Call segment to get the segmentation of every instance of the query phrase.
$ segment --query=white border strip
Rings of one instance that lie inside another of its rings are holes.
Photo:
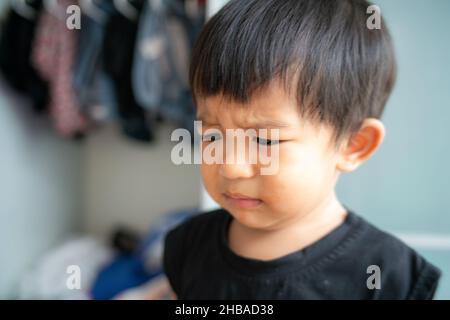
[[[443,250],[450,250],[450,235],[444,234],[428,234],[406,233],[395,233],[396,236],[409,245],[413,247],[422,249]]]

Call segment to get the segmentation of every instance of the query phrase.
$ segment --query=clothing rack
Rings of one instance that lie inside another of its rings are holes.
[[[99,0],[95,2],[91,0],[18,0],[12,2],[2,25],[0,40],[0,72],[11,86],[18,92],[31,98],[36,114],[49,116],[58,135],[68,139],[81,139],[106,123],[117,122],[126,137],[142,142],[154,142],[157,123],[168,122],[193,132],[194,106],[187,78],[189,58],[196,39],[205,21],[206,4],[205,0]],[[80,29],[69,29],[66,24],[69,14],[68,8],[76,4],[81,10]]]

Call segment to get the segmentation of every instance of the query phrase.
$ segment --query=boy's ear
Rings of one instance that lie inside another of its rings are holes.
[[[343,143],[339,156],[336,168],[340,171],[345,172],[351,172],[357,168],[368,159],[369,159],[378,148],[384,139],[385,133],[385,128],[383,124],[380,120],[373,118],[366,118],[358,131],[353,136]]]

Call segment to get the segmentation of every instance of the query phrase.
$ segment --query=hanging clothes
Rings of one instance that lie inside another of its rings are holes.
[[[73,83],[81,110],[93,120],[99,123],[109,121],[116,120],[117,116],[117,106],[113,81],[104,71],[101,50],[105,35],[106,24],[110,16],[114,11],[113,3],[109,0],[96,1],[96,7],[99,14],[91,16],[83,13],[81,19],[81,23],[82,27],[80,31],[77,56],[74,71],[74,76]]]
[[[131,19],[120,12],[116,10],[110,17],[106,25],[102,53],[105,72],[110,76],[113,81],[117,99],[117,111],[119,116],[119,120],[123,131],[128,137],[145,142],[153,141],[154,138],[153,127],[151,123],[151,115],[146,112],[136,100],[133,93],[131,79],[131,72],[133,61],[134,49],[139,18],[144,2],[145,1],[140,1],[128,2],[137,9],[138,16],[136,20]]]
[[[161,114],[163,118],[194,132],[195,110],[188,81],[188,70],[191,51],[205,21],[205,3],[194,0],[173,0],[161,1],[146,1],[140,22],[135,51],[135,58],[133,68],[133,90],[138,102],[147,109]],[[193,4],[196,10],[189,11],[187,6]]]
[[[77,31],[67,28],[65,20],[58,17],[46,10],[43,10],[36,29],[36,36],[32,52],[32,60],[36,68],[44,79],[48,81],[50,92],[50,100],[48,108],[56,130],[61,136],[68,137],[77,137],[84,134],[88,128],[88,119],[81,113],[72,84],[73,75],[72,70],[75,59],[77,39]],[[76,4],[76,1],[70,0],[60,0],[55,3],[56,9],[64,13],[69,5]]]
[[[62,0],[47,2],[40,0],[27,0],[18,7],[13,3],[0,35],[0,70],[8,82],[15,88],[33,99],[36,110],[49,112],[56,133],[64,137],[81,137],[96,125],[114,120],[118,122],[124,134],[135,140],[149,142],[154,140],[154,122],[164,120],[188,129],[193,133],[193,122],[195,118],[195,110],[188,82],[188,67],[192,48],[205,20],[205,2],[201,0],[127,0],[118,3],[107,0],[97,0],[93,2],[80,2],[82,10],[81,30],[71,30],[66,25],[67,14],[66,10],[69,5],[78,4],[78,0]],[[104,13],[104,19],[96,19],[88,9],[94,7]],[[31,10],[33,14],[29,17],[18,10],[20,6]],[[48,7],[50,3],[56,7]]]
[[[48,85],[40,76],[32,64],[30,54],[35,35],[35,29],[42,7],[42,1],[28,1],[28,10],[29,15],[22,15],[12,7],[8,9],[7,17],[2,26],[0,38],[0,69],[4,77],[12,88],[31,98],[33,102],[33,108],[36,112],[41,113],[45,111],[48,103]]]

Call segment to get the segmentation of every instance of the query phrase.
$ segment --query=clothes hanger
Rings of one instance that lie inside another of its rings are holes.
[[[84,13],[90,18],[100,24],[101,24],[105,21],[106,15],[104,11],[95,4],[95,0],[80,0],[79,3]]]
[[[38,14],[36,10],[29,4],[27,0],[11,0],[10,3],[11,8],[18,14],[22,17],[28,20],[34,20]]]
[[[116,8],[121,14],[127,18],[132,21],[136,21],[138,17],[138,10],[131,4],[130,4],[128,0],[114,0],[113,3]]]

